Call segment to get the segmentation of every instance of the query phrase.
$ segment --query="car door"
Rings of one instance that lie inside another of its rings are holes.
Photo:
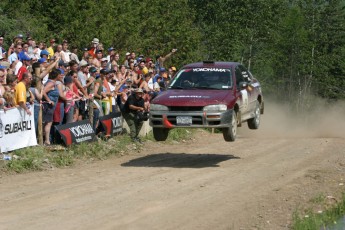
[[[249,112],[254,111],[256,104],[257,97],[256,93],[256,89],[255,91],[253,85],[252,87],[253,78],[251,74],[243,65],[240,65],[238,66],[241,72],[244,81],[248,86],[244,89],[247,91],[248,99],[248,108],[247,112]]]

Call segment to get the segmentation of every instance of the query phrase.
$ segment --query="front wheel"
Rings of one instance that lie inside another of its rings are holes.
[[[237,115],[235,111],[233,111],[232,114],[232,118],[231,122],[230,127],[222,129],[223,133],[224,140],[228,142],[232,142],[235,141],[237,133]]]
[[[254,117],[248,120],[247,122],[249,129],[258,129],[260,124],[260,115],[261,117],[260,108],[260,104],[257,100],[254,112]]]
[[[153,128],[153,135],[155,140],[158,141],[165,141],[167,139],[169,131],[169,129],[163,128]]]

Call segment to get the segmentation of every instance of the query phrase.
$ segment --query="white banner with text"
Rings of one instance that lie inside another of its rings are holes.
[[[37,145],[35,130],[34,117],[34,111],[33,106],[30,109],[31,113],[30,117],[23,109],[16,108],[10,109],[5,112],[4,110],[0,110],[0,153],[11,151],[22,148]]]

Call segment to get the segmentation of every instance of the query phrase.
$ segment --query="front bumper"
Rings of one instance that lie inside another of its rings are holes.
[[[225,128],[230,126],[232,117],[233,109],[222,112],[218,112],[190,111],[186,112],[186,111],[181,112],[177,111],[150,111],[150,126],[154,127],[169,128],[179,128],[183,127],[190,128]],[[177,116],[186,117],[191,117],[192,123],[187,125],[183,125],[177,124]]]

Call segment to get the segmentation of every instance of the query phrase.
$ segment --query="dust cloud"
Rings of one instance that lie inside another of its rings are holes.
[[[293,110],[287,105],[280,104],[271,100],[265,99],[265,109],[264,113],[261,117],[261,123],[258,130],[249,130],[245,122],[238,130],[239,137],[274,138],[345,138],[345,102],[328,103],[319,99],[315,99],[311,108],[304,112],[297,112]]]

